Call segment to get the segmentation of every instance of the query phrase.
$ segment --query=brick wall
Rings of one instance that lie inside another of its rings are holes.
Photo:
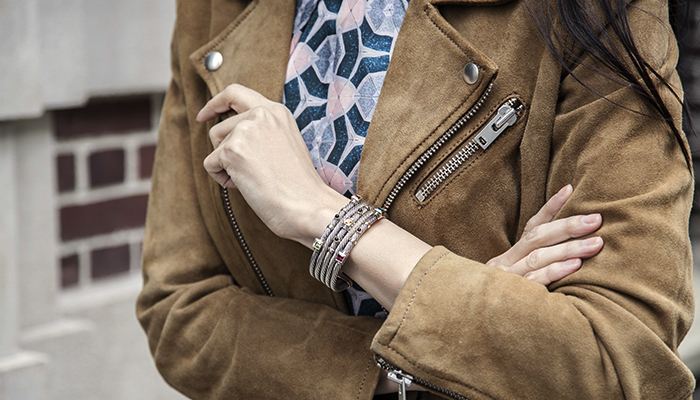
[[[94,281],[135,271],[140,268],[141,246],[151,172],[155,150],[156,134],[163,94],[143,96],[92,100],[85,107],[54,111],[53,116],[56,149],[55,158],[57,173],[55,186],[58,193],[60,279],[62,288],[89,286]]]

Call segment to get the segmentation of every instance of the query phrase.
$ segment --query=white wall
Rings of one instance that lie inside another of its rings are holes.
[[[148,93],[165,89],[169,79],[169,44],[175,13],[175,0],[0,0],[0,73],[0,120],[40,117],[46,109],[64,108],[82,104],[91,96],[139,93]]]
[[[59,290],[59,245],[55,156],[58,149],[51,124],[51,110],[81,106],[91,97],[165,92],[169,78],[169,44],[175,13],[175,0],[0,0],[0,148],[0,400],[83,400],[183,399],[180,395],[166,385],[158,374],[149,355],[146,339],[135,318],[134,303],[142,282],[138,272],[72,290]]]

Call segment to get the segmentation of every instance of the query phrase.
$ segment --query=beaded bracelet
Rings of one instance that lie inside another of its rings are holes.
[[[360,219],[349,233],[343,239],[336,248],[334,254],[330,268],[331,273],[324,282],[328,287],[333,287],[339,278],[345,280],[343,275],[341,275],[341,268],[351,250],[357,242],[362,233],[368,229],[371,224],[377,221],[380,217],[374,212],[368,212],[360,218]]]
[[[313,245],[313,252],[310,263],[310,273],[313,277],[322,282],[335,291],[341,291],[352,285],[352,281],[340,270],[350,252],[364,232],[374,223],[383,217],[383,211],[363,200],[358,196],[353,196],[348,204],[337,213],[329,224],[320,238],[316,238]]]
[[[357,208],[361,201],[360,196],[353,196],[350,202],[337,213],[326,228],[323,234],[320,238],[316,238],[313,245],[314,250],[310,264],[310,271],[311,275],[318,280],[321,280],[322,266],[325,254],[322,254],[319,250],[330,247],[337,228],[341,227],[340,220],[344,218],[347,213]]]
[[[332,240],[325,253],[322,264],[322,272],[319,280],[328,286],[332,286],[329,280],[333,272],[334,261],[337,256],[338,251],[345,246],[346,239],[344,238],[348,237],[348,232],[354,227],[355,221],[365,215],[369,208],[363,201],[353,208],[347,214],[347,218],[344,219],[341,224],[337,225],[331,234],[331,238]]]
[[[315,270],[317,279],[323,281],[328,269],[330,265],[331,258],[338,244],[341,240],[348,227],[348,223],[353,215],[364,212],[365,207],[359,196],[353,196],[350,203],[340,211],[329,225],[326,230],[329,234],[321,238],[320,242],[316,241],[313,248],[320,250],[317,257]],[[339,223],[342,219],[343,223]]]

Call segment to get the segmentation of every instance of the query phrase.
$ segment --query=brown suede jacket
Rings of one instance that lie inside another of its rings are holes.
[[[380,373],[377,357],[435,390],[422,398],[491,399],[688,399],[695,379],[675,352],[693,320],[691,255],[687,224],[693,189],[686,142],[680,146],[663,120],[634,113],[619,105],[654,116],[649,106],[628,88],[622,87],[578,64],[572,66],[580,78],[611,101],[596,96],[570,77],[545,47],[523,2],[500,0],[411,0],[362,153],[357,189],[364,199],[387,208],[391,220],[434,246],[414,268],[387,320],[349,316],[343,298],[313,279],[308,272],[309,249],[276,237],[264,226],[235,190],[223,192],[201,165],[212,149],[206,125],[194,121],[204,102],[233,82],[246,85],[277,101],[281,99],[295,8],[295,0],[178,0],[172,55],[173,80],[165,100],[148,214],[143,260],[145,284],[136,306],[158,368],[169,384],[194,399],[371,399]],[[517,242],[528,219],[559,189],[570,182],[576,191],[557,217],[602,212],[604,249],[574,274],[547,287],[482,264]],[[638,0],[630,11],[630,24],[644,55],[679,92],[681,88],[675,70],[677,49],[663,1]],[[437,171],[475,138],[472,158],[427,191]],[[502,106],[509,123],[495,140],[488,135]],[[213,50],[223,54],[223,66],[213,72],[206,69],[204,59]],[[467,84],[462,73],[469,62],[479,67],[477,81]],[[680,125],[680,108],[667,89],[660,89]]]

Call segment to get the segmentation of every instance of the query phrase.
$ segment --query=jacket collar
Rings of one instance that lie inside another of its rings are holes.
[[[496,64],[468,43],[440,14],[428,0],[411,0],[402,25],[363,150],[358,177],[358,193],[379,207],[413,163],[446,131],[477,102],[497,73]],[[475,63],[479,68],[479,77],[475,84],[467,84],[463,77],[463,69],[469,63]]]
[[[467,42],[440,14],[430,0],[411,0],[401,29],[363,150],[358,178],[358,193],[379,207],[406,170],[428,149],[435,140],[473,106],[496,75],[497,67],[493,62]],[[191,55],[190,59],[199,75],[206,83],[213,96],[233,82],[253,88],[272,100],[281,101],[291,38],[295,9],[295,0],[255,0],[219,34]],[[463,69],[470,61],[479,66],[479,77],[476,83],[469,85],[463,80]],[[205,66],[205,57],[212,51],[221,52],[224,61],[220,69],[209,71]],[[461,3],[487,4],[502,3],[502,0],[460,0]],[[455,3],[455,0],[432,0],[434,4]]]
[[[198,74],[206,83],[212,96],[218,93],[231,83],[238,83],[256,90],[272,100],[281,101],[296,5],[296,0],[253,0],[238,17],[233,20],[227,27],[207,43],[190,55],[190,60]],[[217,50],[223,57],[223,63],[219,69],[212,71],[208,70],[205,65],[206,55]]]

